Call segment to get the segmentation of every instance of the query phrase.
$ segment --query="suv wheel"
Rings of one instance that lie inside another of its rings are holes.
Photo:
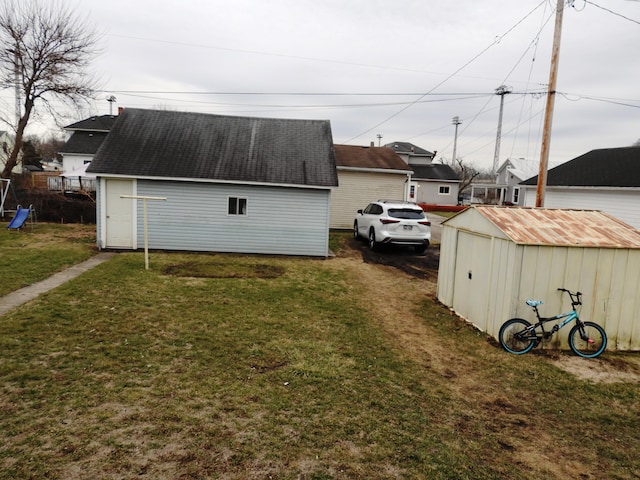
[[[428,244],[423,244],[425,245],[419,245],[414,247],[417,254],[423,254],[426,250],[428,248]]]
[[[369,248],[373,250],[375,250],[376,249],[378,245],[375,238],[375,232],[373,228],[372,228],[369,233],[368,242]]]
[[[356,220],[354,223],[353,230],[353,236],[355,240],[358,240],[359,238],[358,228],[358,224]]]

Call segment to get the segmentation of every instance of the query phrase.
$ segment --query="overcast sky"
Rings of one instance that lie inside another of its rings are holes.
[[[539,160],[545,102],[554,30],[556,0],[456,0],[84,0],[80,2],[62,0],[90,22],[101,35],[103,51],[92,67],[103,89],[90,111],[68,113],[67,124],[93,114],[109,114],[108,95],[118,98],[113,107],[153,108],[247,116],[330,119],[335,143],[362,145],[407,141],[438,154],[436,158],[452,159],[454,140],[453,116],[460,118],[456,155],[479,167],[490,168],[494,157],[500,98],[494,91],[503,84],[513,89],[505,98],[500,163],[510,156]],[[640,0],[577,0],[565,8],[550,154],[551,162],[563,162],[596,148],[629,146],[640,138]],[[3,91],[2,108],[14,104]],[[50,123],[46,124],[50,133],[61,132]]]

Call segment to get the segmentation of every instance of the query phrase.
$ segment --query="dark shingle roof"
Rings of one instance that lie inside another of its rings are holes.
[[[101,116],[94,116],[80,121],[64,127],[67,130],[72,130],[76,131],[78,130],[91,131],[108,132],[116,121],[118,117],[117,115],[103,115]]]
[[[338,186],[331,130],[329,121],[255,118],[153,110],[125,109],[116,122],[94,158],[88,170],[93,173],[151,177],[201,179],[316,186]]]
[[[95,154],[102,143],[108,134],[108,132],[99,132],[75,131],[60,150],[60,153],[65,154],[75,153],[78,154]]]
[[[408,142],[393,142],[385,145],[385,147],[392,148],[395,152],[415,155],[428,156],[432,156],[433,158],[434,153],[426,150],[422,148]]]
[[[460,179],[456,173],[449,165],[439,164],[431,164],[427,165],[412,165],[411,167],[414,172],[413,177],[414,180],[436,180],[459,181]]]
[[[621,148],[614,148],[593,150],[570,161],[549,170],[547,174],[547,186],[578,186],[601,187],[640,187],[640,147],[623,147]],[[521,183],[525,185],[537,185],[538,175]]]
[[[368,147],[344,145],[334,145],[336,161],[337,167],[345,167],[379,169],[401,170],[410,171],[412,170],[392,149],[384,147]]]

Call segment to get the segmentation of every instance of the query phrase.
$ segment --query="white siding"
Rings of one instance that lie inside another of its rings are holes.
[[[544,208],[560,208],[594,210],[599,210],[611,215],[636,228],[640,228],[640,190],[619,190],[583,189],[573,188],[561,189],[554,187],[547,187],[545,194]],[[526,187],[525,206],[534,207],[536,202],[536,187]]]
[[[421,203],[437,205],[457,205],[458,201],[459,184],[456,182],[449,182],[433,180],[434,181],[416,181],[419,185],[417,189],[417,197],[416,202]],[[439,194],[441,185],[443,187],[449,187],[449,194]]]
[[[363,209],[371,202],[382,198],[404,200],[406,187],[407,175],[403,174],[395,174],[355,171],[338,170],[339,187],[333,190],[331,196],[331,217],[330,224],[331,228],[352,229],[357,209]]]

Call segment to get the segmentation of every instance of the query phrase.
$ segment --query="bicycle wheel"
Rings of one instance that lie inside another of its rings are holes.
[[[514,354],[523,354],[528,352],[535,346],[535,341],[528,337],[534,332],[525,332],[526,328],[532,326],[529,322],[520,318],[513,318],[506,321],[501,327],[499,333],[499,341],[502,347],[508,352]],[[522,338],[517,337],[519,333],[526,333],[526,337]]]
[[[593,358],[598,356],[604,352],[607,344],[607,338],[606,333],[602,327],[595,323],[586,321],[583,325],[577,324],[573,326],[569,333],[569,345],[572,351],[577,355],[586,358]]]

